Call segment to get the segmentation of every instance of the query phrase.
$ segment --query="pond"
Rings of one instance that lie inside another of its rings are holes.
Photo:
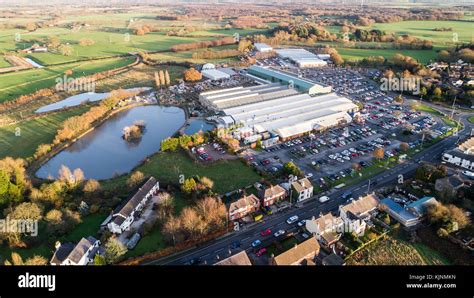
[[[206,132],[211,130],[214,129],[214,125],[213,125],[209,123],[204,120],[200,119],[194,119],[196,120],[191,120],[188,126],[185,127],[184,132],[185,134],[190,135],[194,134],[200,131]]]
[[[42,178],[57,177],[59,170],[63,164],[72,170],[78,168],[82,169],[86,178],[101,179],[109,179],[121,174],[128,173],[144,159],[158,151],[162,140],[173,135],[185,123],[185,114],[183,110],[177,107],[168,107],[152,105],[136,107],[122,112],[113,116],[101,125],[52,158],[36,172],[36,176]],[[122,138],[123,128],[130,125],[139,120],[145,121],[146,126],[142,136],[138,141],[128,142]]]
[[[43,66],[29,58],[24,58],[26,61],[30,63],[33,67],[38,68],[43,68]]]
[[[103,93],[87,92],[71,96],[65,99],[42,107],[35,111],[35,113],[40,113],[49,112],[69,107],[77,106],[87,102],[94,102],[103,100],[109,96],[110,92]],[[144,87],[142,88],[137,88],[125,89],[128,91],[141,91],[141,90],[145,91],[151,89],[148,87]]]

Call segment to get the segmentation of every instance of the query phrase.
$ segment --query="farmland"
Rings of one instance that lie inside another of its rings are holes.
[[[472,39],[472,31],[474,27],[474,23],[463,21],[402,21],[404,22],[387,23],[381,24],[377,23],[370,27],[365,27],[365,29],[379,29],[388,33],[392,32],[398,35],[408,34],[423,39],[431,40],[435,46],[440,46],[444,47],[453,45],[453,38],[454,34],[457,34],[457,38],[459,42],[470,42]],[[453,31],[434,31],[433,29],[441,27],[453,28]]]
[[[345,48],[338,48],[338,53],[346,60],[360,60],[367,57],[372,56],[382,56],[387,59],[392,58],[395,54],[400,53],[414,58],[422,63],[428,63],[436,58],[437,54],[434,50],[408,50],[386,49],[367,49]]]
[[[71,110],[60,112],[53,114],[22,122],[18,124],[0,127],[0,160],[6,156],[19,157],[25,158],[33,155],[36,149],[40,144],[47,143],[51,143],[58,129],[64,120],[70,117],[81,114],[87,110],[87,105],[79,108]],[[19,129],[20,134],[18,137],[15,133]]]
[[[131,57],[127,58],[114,58],[102,60],[85,61],[37,69],[28,70],[0,75],[0,103],[5,101],[10,100],[22,95],[31,93],[39,89],[53,87],[55,84],[55,79],[63,76],[66,70],[72,70],[73,74],[69,77],[78,77],[93,74],[99,72],[113,69],[127,65],[133,62],[135,58]]]

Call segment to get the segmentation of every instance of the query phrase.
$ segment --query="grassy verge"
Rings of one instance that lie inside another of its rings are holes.
[[[441,117],[445,115],[444,114],[433,108],[427,105],[421,104],[419,104],[416,109],[420,111],[426,112],[431,114],[437,116]]]

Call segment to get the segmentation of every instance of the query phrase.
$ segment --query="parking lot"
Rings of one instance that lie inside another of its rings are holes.
[[[394,102],[393,98],[380,91],[374,82],[353,70],[345,70],[327,67],[328,68],[300,70],[307,77],[319,81],[330,82],[336,92],[363,103],[363,107],[360,111],[358,123],[353,122],[345,127],[334,128],[322,133],[311,134],[275,145],[260,152],[249,150],[245,153],[245,157],[253,167],[271,174],[278,173],[286,162],[293,161],[312,180],[323,189],[327,187],[327,182],[333,182],[353,174],[353,167],[363,168],[371,166],[374,162],[373,152],[377,147],[384,148],[385,157],[392,157],[400,153],[400,142],[407,142],[411,149],[422,142],[422,130],[429,130],[431,137],[435,137],[445,132],[449,128],[444,126],[441,120],[429,114],[411,110],[410,106]],[[404,132],[409,125],[412,130],[409,138]]]

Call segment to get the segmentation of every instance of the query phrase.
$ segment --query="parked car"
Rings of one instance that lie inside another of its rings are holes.
[[[190,265],[196,265],[200,263],[201,261],[202,260],[198,257],[191,259],[189,262]]]
[[[257,239],[258,240],[256,240],[253,242],[252,242],[251,246],[254,247],[254,248],[259,246],[260,244],[261,246],[261,241]]]
[[[262,248],[256,252],[256,256],[259,257],[263,255],[263,254],[267,252],[267,249],[266,248]]]
[[[274,237],[278,237],[283,235],[287,232],[284,230],[280,230],[274,233]]]
[[[236,248],[240,247],[240,242],[238,241],[234,241],[233,243],[232,241],[231,247],[232,249],[236,249]]]
[[[303,227],[305,225],[306,221],[307,220],[302,220],[297,223],[297,224],[299,227]]]
[[[295,216],[292,216],[285,221],[289,224],[292,224],[298,221],[299,217],[297,215],[293,215]]]
[[[304,239],[308,239],[310,236],[306,233],[302,233],[301,235]]]

